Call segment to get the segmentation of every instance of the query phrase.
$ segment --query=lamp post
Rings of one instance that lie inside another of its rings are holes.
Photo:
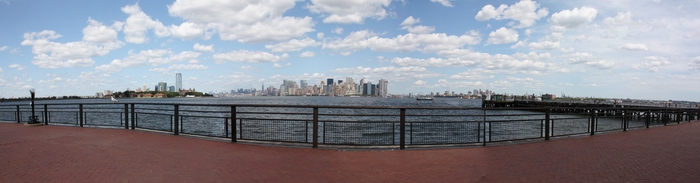
[[[34,124],[41,123],[38,120],[36,115],[35,114],[35,106],[34,102],[35,96],[35,89],[30,89],[31,97],[31,103],[30,103],[32,110],[32,115],[30,117],[28,124]]]

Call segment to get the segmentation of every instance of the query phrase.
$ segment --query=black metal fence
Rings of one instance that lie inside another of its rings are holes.
[[[473,144],[485,145],[486,143],[530,139],[548,139],[552,137],[588,134],[593,135],[598,132],[613,131],[625,131],[631,128],[642,128],[700,119],[700,109],[664,108],[467,108],[429,107],[370,107],[326,106],[260,105],[212,105],[190,104],[122,103],[98,103],[96,104],[50,104],[36,105],[36,116],[46,124],[67,125],[98,127],[116,127],[130,129],[145,129],[170,132],[176,135],[183,134],[228,138],[233,142],[240,140],[302,143],[317,147],[321,145],[386,146],[397,146],[402,149],[412,145]],[[20,123],[28,121],[32,109],[27,105],[0,105],[0,120]]]

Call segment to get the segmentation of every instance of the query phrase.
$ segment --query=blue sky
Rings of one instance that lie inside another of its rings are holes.
[[[362,78],[376,83],[380,79],[389,79],[389,94],[442,92],[446,90],[465,93],[474,89],[490,89],[502,94],[549,93],[579,96],[700,101],[700,21],[700,1],[641,0],[597,1],[525,1],[427,0],[420,1],[362,0],[335,1],[331,0],[258,0],[219,2],[212,0],[140,1],[52,1],[2,0],[0,4],[0,67],[0,98],[28,96],[28,89],[35,88],[39,96],[90,95],[107,90],[121,91],[146,86],[151,89],[159,82],[175,83],[175,73],[182,73],[184,87],[206,92],[246,88],[260,88],[262,83],[279,87],[283,80],[306,80],[311,84],[318,84],[327,78],[344,79],[353,76],[357,82]]]

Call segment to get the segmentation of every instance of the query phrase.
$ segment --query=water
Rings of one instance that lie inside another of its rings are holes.
[[[136,126],[141,128],[173,132],[175,119],[173,104],[179,104],[179,128],[181,133],[220,137],[228,137],[235,136],[240,139],[307,143],[312,141],[313,125],[313,108],[303,107],[236,107],[236,121],[230,122],[231,106],[200,106],[203,104],[232,105],[249,105],[342,106],[351,106],[357,108],[319,108],[319,142],[324,144],[395,145],[399,143],[400,133],[400,109],[367,109],[366,107],[445,107],[449,109],[406,109],[406,134],[407,144],[441,144],[472,143],[537,138],[544,137],[544,113],[531,111],[499,110],[480,110],[481,100],[472,100],[452,98],[436,98],[432,101],[419,101],[412,99],[361,97],[233,97],[231,98],[141,98],[119,99],[120,103],[111,104],[109,99],[86,99],[44,100],[36,101],[39,117],[43,120],[43,104],[48,104],[48,118],[50,123],[77,125],[79,118],[77,106],[68,104],[84,104],[84,124],[90,126],[105,126],[122,127],[128,116],[124,112],[124,103],[149,103],[135,105]],[[588,133],[590,128],[588,116],[566,115],[552,115],[552,135],[564,135]],[[598,130],[621,130],[620,119],[600,118]],[[0,120],[9,120],[14,114],[15,106],[0,106]],[[27,101],[19,102],[4,102],[0,105],[21,104],[21,119],[28,119],[30,109]],[[236,125],[236,132],[229,131],[231,125]]]

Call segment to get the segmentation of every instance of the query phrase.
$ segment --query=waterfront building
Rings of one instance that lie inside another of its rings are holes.
[[[162,92],[167,91],[168,91],[167,83],[165,82],[159,82],[157,86],[158,86],[158,91]]]
[[[176,73],[176,90],[178,91],[182,89],[182,77],[181,73]],[[170,91],[173,92],[175,91]]]
[[[175,92],[176,91],[176,87],[174,86],[170,86],[169,88],[169,92]]]
[[[387,97],[388,95],[388,80],[382,79],[380,79],[377,88],[378,86],[378,95],[382,97]]]

